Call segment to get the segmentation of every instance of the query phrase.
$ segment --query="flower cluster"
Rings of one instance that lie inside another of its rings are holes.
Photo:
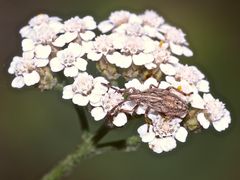
[[[138,15],[125,11],[118,11],[111,13],[108,20],[104,20],[98,25],[98,29],[105,34],[97,37],[93,43],[89,47],[88,58],[94,61],[106,61],[119,67],[125,69],[133,65],[140,66],[144,66],[148,69],[152,69],[157,67],[163,63],[173,63],[177,61],[176,57],[172,56],[172,53],[176,55],[184,55],[189,57],[193,55],[192,51],[186,46],[189,46],[181,29],[178,29],[166,23],[164,19],[155,12],[147,10],[142,14]]]
[[[63,70],[65,77],[76,77],[79,72],[87,71],[86,70],[88,62],[84,58],[86,51],[85,44],[90,41],[95,37],[95,33],[93,31],[96,27],[96,23],[92,16],[87,16],[81,19],[77,16],[63,22],[59,17],[50,17],[46,14],[41,14],[32,18],[27,25],[20,30],[21,37],[23,38],[22,43],[22,50],[23,52],[22,57],[15,56],[8,71],[16,76],[11,85],[16,88],[20,88],[25,85],[30,86],[41,82],[41,69],[48,66],[52,72],[58,72]]]
[[[202,72],[197,67],[181,63],[178,56],[183,55],[189,57],[194,54],[188,47],[188,43],[182,30],[167,23],[162,17],[150,9],[141,14],[136,14],[123,10],[112,12],[108,19],[97,24],[91,16],[81,18],[77,16],[65,21],[57,17],[51,17],[45,14],[38,15],[30,20],[27,26],[23,27],[20,31],[22,38],[22,55],[14,57],[7,72],[16,76],[12,82],[12,87],[17,88],[38,84],[40,89],[52,89],[57,83],[64,87],[62,98],[71,100],[77,106],[87,106],[90,114],[95,121],[106,120],[110,126],[122,127],[130,120],[138,116],[144,120],[142,125],[138,128],[137,132],[144,143],[148,143],[150,149],[157,153],[167,152],[177,147],[177,141],[186,142],[189,132],[208,128],[212,124],[215,129],[220,132],[228,128],[231,121],[230,112],[226,109],[225,104],[211,95],[209,83]],[[87,69],[88,62],[95,63],[102,76],[94,77]],[[122,76],[125,81],[123,87],[118,86],[117,79]]]

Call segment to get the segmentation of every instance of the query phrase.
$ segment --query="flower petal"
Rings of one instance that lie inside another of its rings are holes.
[[[23,39],[22,42],[22,50],[25,51],[30,51],[34,49],[34,43],[32,39]]]
[[[81,38],[85,41],[89,41],[93,39],[95,37],[95,33],[91,31],[85,31],[84,33],[80,33]]]
[[[44,67],[48,65],[49,61],[48,59],[35,59],[35,65],[38,67]]]
[[[163,152],[163,148],[162,150],[160,143],[161,143],[161,140],[159,138],[155,138],[153,141],[149,142],[149,148],[153,150],[154,152],[159,154]]]
[[[64,75],[67,77],[76,77],[78,74],[78,68],[74,66],[70,67],[65,67],[64,71]]]
[[[97,53],[92,51],[91,53],[90,51],[87,55],[87,58],[93,60],[91,61],[96,61],[101,60],[99,59],[103,56],[102,55],[101,53]]]
[[[40,75],[37,73],[39,72],[33,71],[31,73],[27,73],[23,75],[24,81],[24,83],[28,86],[34,85],[35,84],[39,82],[40,80]]]
[[[98,28],[102,33],[105,33],[111,30],[114,26],[111,22],[110,24],[110,21],[103,21],[99,23]]]
[[[62,98],[65,99],[72,99],[74,95],[74,92],[72,90],[72,85],[68,85],[63,88],[63,93]]]
[[[78,69],[82,71],[86,71],[87,65],[88,64],[86,60],[82,58],[77,58],[75,63],[74,64]]]
[[[14,78],[11,84],[12,87],[15,88],[21,88],[25,85],[24,80],[22,76],[18,76]]]
[[[160,85],[159,84],[157,80],[155,78],[151,77],[149,78],[144,82],[143,86],[143,90],[149,89],[151,85],[156,86]]]
[[[192,107],[200,109],[204,109],[205,103],[201,96],[198,94],[197,93],[193,93],[190,97],[191,105]]]
[[[77,32],[67,32],[63,34],[58,37],[52,44],[57,47],[62,47],[66,44],[71,42],[75,39],[76,39],[78,35]]]
[[[56,57],[50,60],[50,67],[53,72],[58,72],[64,69],[65,66],[62,64],[61,63],[57,57]]]
[[[96,28],[96,22],[95,22],[93,17],[91,16],[86,16],[83,18],[84,24],[85,22],[86,29],[92,30]]]
[[[148,70],[154,69],[158,66],[156,64],[152,63],[148,63],[144,65]]]
[[[176,139],[181,142],[186,142],[186,139],[188,134],[187,130],[183,127],[180,127],[176,133],[175,136]]]
[[[204,113],[200,113],[197,115],[197,119],[201,126],[205,129],[209,128],[210,124],[210,121],[206,119]]]
[[[85,53],[83,50],[82,46],[77,43],[71,43],[68,45],[68,49],[74,56],[75,57],[80,57],[84,55]]]
[[[158,141],[161,141],[159,142],[160,146],[161,147],[163,151],[167,152],[173,150],[175,147],[176,149],[177,143],[176,145],[176,140],[172,137],[165,137],[167,138],[162,138]]]
[[[188,47],[184,46],[182,48],[183,54],[187,57],[189,57],[193,56],[193,53]]]
[[[170,48],[173,53],[177,55],[182,55],[183,54],[183,50],[182,46],[174,44],[175,43],[170,43]]]
[[[81,106],[86,106],[88,104],[89,100],[87,96],[84,96],[80,94],[75,94],[77,95],[74,95],[72,99],[73,103],[78,105]]]
[[[198,90],[202,92],[209,92],[209,82],[206,80],[202,80],[198,82],[197,85]]]
[[[113,118],[113,124],[118,127],[120,127],[124,126],[127,122],[127,117],[125,113],[120,113],[118,114],[117,115],[117,116]]]
[[[217,121],[215,121],[212,123],[215,129],[220,132],[223,131],[229,127],[230,120],[229,122],[230,118],[230,116],[226,116]]]
[[[134,64],[139,66],[147,64],[153,62],[154,58],[153,55],[149,54],[141,53],[137,55],[133,55],[132,60],[133,58],[133,62]]]
[[[126,83],[125,84],[126,89],[127,88],[131,88],[132,87],[136,89],[141,90],[143,89],[143,86],[138,79],[134,78],[136,79],[133,79],[129,81]]]
[[[36,57],[37,58],[47,59],[49,56],[51,52],[51,46],[47,45],[43,45],[39,44],[41,45],[37,45],[35,49]]]
[[[174,66],[170,64],[160,64],[160,68],[163,73],[167,75],[175,75],[176,74],[176,70]]]
[[[92,117],[94,117],[94,120],[98,121],[102,119],[106,116],[107,113],[105,112],[104,111],[102,107],[96,107],[92,109],[91,112]]]

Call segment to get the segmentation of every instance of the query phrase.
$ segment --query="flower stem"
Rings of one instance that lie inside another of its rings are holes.
[[[44,180],[57,180],[61,179],[71,173],[74,168],[80,163],[80,161],[86,158],[92,154],[94,154],[95,147],[92,142],[91,140],[91,136],[90,136],[86,138],[85,138],[83,142],[77,148],[74,152],[70,154],[58,164],[47,174],[41,179]]]
[[[125,140],[122,140],[114,142],[107,143],[100,145],[94,144],[93,140],[93,136],[88,133],[83,135],[83,139],[84,141],[77,148],[74,152],[70,154],[57,165],[47,174],[41,179],[44,180],[59,180],[65,177],[71,173],[76,166],[78,166],[81,161],[87,158],[105,153],[105,152],[114,151],[118,150],[126,152],[134,151],[139,147],[140,141],[139,137],[135,136],[130,137]]]
[[[113,128],[108,127],[104,122],[101,127],[97,130],[96,134],[94,135],[92,139],[94,144],[97,144],[109,131]]]
[[[84,131],[89,131],[89,125],[87,121],[87,119],[84,108],[83,107],[79,107],[79,106],[74,104],[74,107],[77,113],[78,117],[81,127]]]

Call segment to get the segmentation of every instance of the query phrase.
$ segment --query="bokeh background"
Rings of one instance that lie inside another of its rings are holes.
[[[146,9],[153,9],[165,17],[167,21],[183,29],[195,54],[192,58],[183,60],[187,63],[197,65],[207,76],[211,84],[211,92],[225,102],[232,115],[232,123],[230,128],[221,134],[210,128],[203,133],[190,135],[187,142],[183,144],[178,143],[178,148],[171,152],[158,155],[149,150],[147,146],[143,144],[139,151],[130,153],[112,152],[83,161],[80,165],[67,180],[99,180],[103,179],[120,180],[128,180],[132,179],[145,180],[161,179],[168,180],[240,180],[240,174],[240,61],[239,57],[240,47],[240,6],[238,1],[204,0],[195,1],[183,0],[117,0],[43,0],[39,1],[27,0],[0,0],[0,126],[0,180],[37,180],[68,153],[73,151],[80,140],[81,131],[79,129],[79,124],[71,102],[62,100],[59,92],[47,92],[41,93],[38,89],[25,88],[20,90],[12,89],[10,85],[12,77],[6,72],[13,55],[20,55],[21,51],[20,37],[18,31],[33,16],[40,13],[46,13],[66,19],[76,15],[82,16],[87,15],[93,15],[98,22],[108,17],[111,11],[115,10],[124,9],[137,13],[142,12]],[[136,134],[137,125],[133,123],[127,127],[112,133],[104,140],[126,137],[131,134]],[[93,130],[101,123],[92,122]]]

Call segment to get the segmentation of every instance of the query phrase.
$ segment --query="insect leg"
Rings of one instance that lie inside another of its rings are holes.
[[[184,96],[188,96],[192,94],[193,94],[193,92],[189,93],[185,93],[177,88],[173,87],[170,87],[166,88],[166,90],[170,90],[173,89],[178,92],[184,95]]]
[[[116,88],[113,86],[112,87],[110,83],[106,84],[107,83],[101,83],[101,84],[110,89],[110,88],[116,91],[117,92],[122,93],[126,90],[123,90]]]
[[[149,87],[149,89],[155,88],[158,88],[160,83],[159,82],[157,86],[153,84],[152,83]]]
[[[150,126],[152,123],[150,119],[148,118],[148,114],[150,110],[150,107],[147,107],[147,108],[144,115],[145,117],[145,122],[147,123],[148,127],[147,128],[147,132],[149,132]]]

